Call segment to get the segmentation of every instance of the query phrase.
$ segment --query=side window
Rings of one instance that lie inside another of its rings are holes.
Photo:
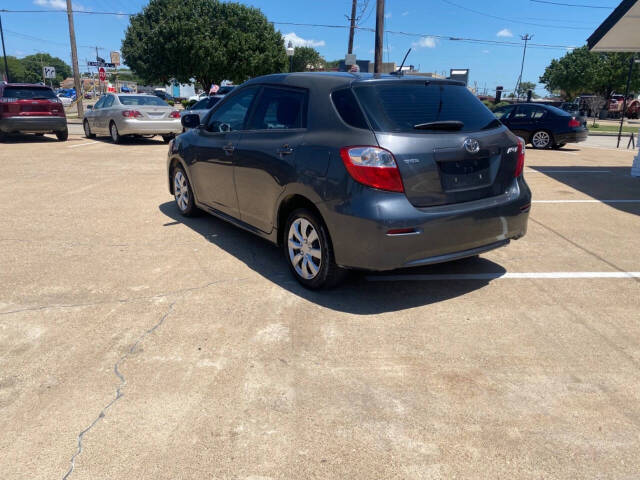
[[[207,130],[213,132],[225,132],[241,130],[244,128],[245,121],[253,100],[257,92],[259,87],[249,87],[231,98],[219,107],[209,118],[207,126]]]
[[[529,120],[531,119],[533,114],[536,109],[535,107],[529,105],[525,105],[523,106],[519,106],[513,118],[515,120]]]
[[[114,101],[114,97],[111,95],[110,95],[106,97],[103,105],[102,108],[108,108],[112,106]]]
[[[302,91],[293,90],[269,87],[265,87],[260,97],[250,122],[249,129],[255,130],[276,129],[292,129],[305,127],[304,115],[306,102],[306,94]]]
[[[94,106],[94,110],[96,110],[102,108],[104,104],[105,100],[106,97],[102,97]]]
[[[546,110],[542,108],[534,108],[532,114],[532,119],[536,120],[541,119],[545,116],[546,112]]]
[[[504,119],[508,118],[509,115],[514,109],[513,105],[508,107],[503,107],[493,112],[497,119]]]
[[[345,89],[339,90],[332,93],[331,97],[335,107],[343,121],[347,124],[356,128],[367,129],[369,128],[364,116],[357,102],[354,94],[350,87]]]

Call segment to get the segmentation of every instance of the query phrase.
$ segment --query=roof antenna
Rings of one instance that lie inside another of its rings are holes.
[[[397,75],[402,75],[402,69],[408,56],[412,49],[413,48],[409,48],[409,49],[405,55],[403,60],[400,66],[397,71],[391,73]]]

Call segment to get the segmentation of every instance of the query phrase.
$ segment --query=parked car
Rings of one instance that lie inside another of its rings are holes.
[[[569,143],[575,143],[585,141],[588,135],[588,129],[576,117],[556,107],[538,104],[523,103],[500,107],[494,111],[495,116],[513,132],[524,139],[526,143],[531,143],[535,149],[560,148]]]
[[[166,102],[167,101],[175,101],[175,98],[166,92],[161,90],[154,90],[153,95],[154,95],[160,98]]]
[[[585,127],[587,127],[587,121],[586,112],[580,110],[580,105],[576,102],[564,102],[558,107],[562,110],[568,113],[573,116]]]
[[[170,142],[167,166],[169,187],[181,215],[190,216],[199,208],[280,245],[294,277],[307,288],[321,288],[336,284],[348,269],[385,270],[426,265],[473,256],[505,245],[525,234],[532,195],[523,177],[524,143],[502,125],[462,82],[415,77],[330,72],[277,74],[251,79],[220,101],[202,121],[195,113],[181,117],[184,127],[192,129]]]
[[[88,105],[84,116],[83,125],[86,138],[93,138],[97,135],[110,135],[114,143],[119,143],[123,137],[130,135],[161,135],[164,141],[168,142],[177,134],[182,132],[179,112],[158,97],[144,94],[115,94],[111,93],[102,97],[93,107]]]
[[[214,96],[209,96],[202,99],[187,109],[180,111],[180,115],[181,117],[187,114],[196,114],[200,117],[201,121],[203,118],[209,111],[214,106],[225,96],[223,95],[212,95]]]
[[[68,107],[69,106],[73,103],[72,98],[65,96],[61,94],[56,95],[64,107]]]
[[[208,92],[201,92],[201,93],[189,97],[188,100],[190,102],[198,102],[210,96]]]
[[[68,139],[68,131],[66,117],[62,103],[51,88],[43,85],[11,83],[0,83],[0,142],[7,133],[33,133],[37,134],[54,133],[60,142]]]

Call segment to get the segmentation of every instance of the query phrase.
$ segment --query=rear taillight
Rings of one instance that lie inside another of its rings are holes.
[[[171,112],[169,116],[172,118],[180,118],[180,115],[179,111],[175,110]]]
[[[126,110],[122,111],[122,113],[123,116],[129,118],[137,118],[142,116],[142,115],[139,111],[133,110]]]
[[[371,187],[383,190],[398,192],[404,192],[402,180],[394,157],[392,153],[384,149],[373,146],[355,146],[341,148],[340,154],[344,164],[351,177],[358,182]]]
[[[519,177],[523,173],[525,157],[525,151],[526,151],[524,139],[518,136],[517,154],[517,158],[516,167],[514,175],[515,177]]]
[[[571,118],[568,125],[572,128],[580,127],[581,125],[579,121],[575,118]]]
[[[18,99],[13,97],[0,97],[0,103],[13,103],[18,101]]]

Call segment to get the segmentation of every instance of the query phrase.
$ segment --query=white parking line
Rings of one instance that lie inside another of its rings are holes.
[[[525,173],[535,173],[552,174],[556,173],[577,174],[597,174],[610,173],[610,170],[552,170],[534,169],[525,170]]]
[[[73,145],[72,145],[67,148],[75,148],[83,146],[91,145],[99,143],[100,142],[89,142]]]
[[[499,273],[476,273],[444,274],[412,274],[369,276],[365,277],[369,281],[430,281],[453,280],[486,280],[509,279],[631,279],[640,278],[640,272],[505,272]]]
[[[628,203],[640,203],[640,199],[616,199],[606,200],[586,199],[576,200],[578,199],[571,200],[532,200],[532,203],[544,203],[548,204],[563,203],[603,203],[607,204]]]

